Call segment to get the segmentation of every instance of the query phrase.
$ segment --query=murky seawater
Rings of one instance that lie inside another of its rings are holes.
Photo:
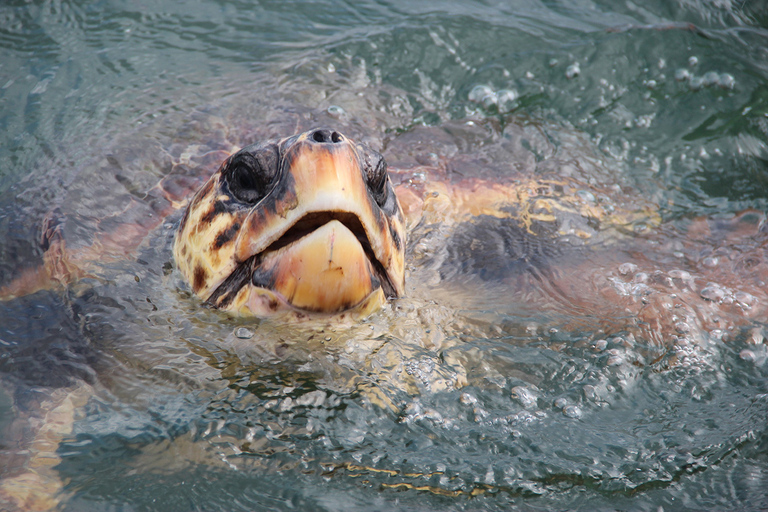
[[[0,8],[0,278],[3,285],[42,266],[46,244],[64,239],[68,251],[92,256],[81,277],[66,288],[45,289],[0,304],[0,509],[24,495],[28,507],[74,510],[573,510],[768,509],[768,226],[768,11],[759,1],[571,2],[466,3],[158,2],[8,2]],[[236,319],[201,306],[173,266],[170,248],[180,211],[159,218],[149,206],[147,192],[169,173],[190,190],[216,168],[223,152],[263,138],[289,135],[315,125],[330,125],[383,151],[398,184],[424,197],[424,213],[409,226],[407,294],[365,320],[293,322]],[[447,190],[464,191],[477,182],[512,186],[518,202],[500,205],[442,202]],[[529,197],[538,198],[538,211],[522,208]]]

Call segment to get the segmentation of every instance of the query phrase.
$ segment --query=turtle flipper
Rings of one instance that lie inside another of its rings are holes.
[[[41,290],[54,288],[67,283],[81,275],[76,265],[72,262],[68,253],[62,232],[63,230],[64,218],[60,211],[56,209],[49,213],[43,220],[38,242],[42,255],[42,264],[35,267],[22,269],[10,282],[0,288],[0,300],[4,301],[34,293]]]
[[[40,410],[34,413],[40,422],[29,422],[29,417],[20,420],[37,426],[31,442],[23,444],[20,451],[30,454],[21,472],[0,480],[0,509],[14,511],[42,511],[55,509],[66,496],[64,488],[66,484],[60,477],[54,468],[62,461],[58,453],[58,446],[72,431],[78,408],[82,407],[93,393],[91,386],[84,382],[80,381],[72,387],[53,390],[48,398],[40,404]]]

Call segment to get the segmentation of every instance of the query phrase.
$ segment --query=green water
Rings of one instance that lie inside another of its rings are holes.
[[[768,508],[768,358],[766,317],[748,317],[727,332],[695,330],[676,345],[630,336],[634,318],[593,316],[553,300],[552,309],[524,308],[542,297],[514,296],[491,281],[516,269],[459,260],[460,248],[439,266],[417,246],[440,231],[414,231],[409,296],[356,325],[314,327],[236,320],[200,306],[172,268],[170,249],[177,213],[158,225],[134,254],[110,261],[66,291],[43,291],[0,304],[0,429],[0,480],[24,472],[29,438],[45,397],[87,382],[93,392],[57,449],[63,510],[759,510]],[[746,209],[768,209],[768,8],[758,1],[590,2],[201,2],[4,2],[0,17],[0,283],[41,262],[39,231],[54,210],[70,247],[87,246],[104,222],[149,188],[195,148],[224,149],[318,124],[331,124],[383,151],[392,165],[414,165],[413,154],[401,149],[425,126],[435,135],[419,158],[459,157],[492,177],[503,173],[525,149],[530,166],[557,158],[579,162],[574,177],[595,184],[621,184],[630,196],[657,204],[664,232],[657,245],[620,246],[592,269],[597,273],[642,251],[665,276],[678,267],[674,233],[703,216],[726,219]],[[764,262],[766,230],[761,226],[753,239],[725,247]],[[725,257],[704,242],[696,245],[698,257]],[[735,292],[740,283],[720,275]],[[431,271],[448,282],[433,284]]]

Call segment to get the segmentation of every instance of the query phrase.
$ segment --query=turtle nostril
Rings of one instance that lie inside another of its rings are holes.
[[[343,141],[343,137],[339,132],[322,129],[318,129],[313,132],[311,136],[311,139],[319,143],[338,143]]]

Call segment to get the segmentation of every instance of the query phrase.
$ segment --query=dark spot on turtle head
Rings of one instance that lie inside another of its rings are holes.
[[[240,223],[236,223],[218,233],[214,241],[213,245],[213,249],[217,250],[229,243],[233,240],[240,228]]]
[[[208,275],[206,269],[199,265],[195,269],[193,279],[193,290],[197,293],[202,289],[206,282]]]
[[[247,284],[251,277],[250,274],[254,257],[251,257],[240,265],[211,293],[206,302],[213,305],[218,308],[227,308],[235,298],[241,289]]]
[[[402,251],[402,241],[397,231],[393,225],[390,225],[390,232],[393,243],[398,251]]]
[[[215,217],[226,211],[226,207],[223,201],[215,200],[209,209],[201,218],[200,223],[204,225],[207,225],[211,223]]]
[[[156,191],[152,191],[146,195],[148,196],[144,199],[149,205],[152,209],[154,213],[162,217],[165,217],[170,214],[173,210],[171,203],[168,199],[160,195],[156,195],[160,193]]]
[[[199,178],[178,173],[188,171],[185,166],[179,165],[175,165],[170,174],[165,177],[161,182],[159,187],[164,197],[169,200],[174,201],[179,201],[188,196],[196,189],[199,182]]]

